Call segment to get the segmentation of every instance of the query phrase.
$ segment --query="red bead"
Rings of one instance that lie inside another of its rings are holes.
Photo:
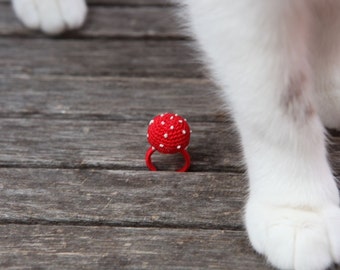
[[[151,145],[159,152],[167,154],[171,154],[180,152],[188,147],[190,139],[190,128],[186,120],[182,117],[176,114],[170,113],[165,113],[155,117],[152,121],[151,119],[148,129],[148,140]]]

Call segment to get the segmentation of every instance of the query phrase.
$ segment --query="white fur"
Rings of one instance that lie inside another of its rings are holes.
[[[245,213],[245,222],[250,241],[255,249],[266,257],[273,266],[283,269],[312,270],[325,269],[333,263],[340,262],[340,223],[339,194],[327,158],[323,122],[334,127],[340,127],[339,48],[339,33],[340,11],[339,5],[336,1],[298,0],[263,0],[259,1],[245,0],[184,0],[189,26],[203,52],[214,77],[223,90],[223,95],[231,110],[240,134],[249,177],[249,196]]]
[[[70,30],[78,28],[84,23],[87,12],[87,8],[85,0],[12,0],[13,7],[17,15],[24,25],[32,29],[37,30],[39,29],[44,32],[52,35],[59,34],[66,30]]]

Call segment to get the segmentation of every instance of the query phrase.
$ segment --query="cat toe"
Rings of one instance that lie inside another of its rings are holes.
[[[85,20],[87,12],[87,8],[85,0],[46,0],[42,1],[26,0],[13,0],[12,3],[16,14],[25,26],[34,30],[40,30],[45,33],[51,35],[56,35],[68,30],[76,29],[82,26]]]
[[[68,30],[76,29],[80,27],[84,24],[87,13],[87,8],[86,4],[84,0],[75,0],[71,1],[67,0],[59,0],[60,4],[60,9],[63,15],[64,22],[66,23],[67,27]]]
[[[34,4],[33,0],[24,0],[20,1],[16,0],[12,1],[15,12],[18,17],[26,27],[35,30],[39,29],[40,25],[39,13]]]
[[[326,223],[328,233],[328,237],[331,245],[331,251],[333,259],[335,263],[340,264],[340,209],[336,207],[332,208],[330,208],[325,211],[324,212],[324,219]]]
[[[279,269],[312,270],[323,270],[335,263],[339,263],[340,251],[340,210],[334,206],[321,210],[315,210],[299,208],[269,206],[265,204],[256,203],[248,203],[246,211],[246,225],[250,240],[254,248],[266,257],[271,264]],[[258,210],[255,215],[253,210]]]

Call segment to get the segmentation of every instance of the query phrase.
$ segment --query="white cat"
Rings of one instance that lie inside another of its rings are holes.
[[[340,263],[340,224],[339,193],[327,157],[324,126],[336,128],[340,126],[340,1],[329,0],[182,0],[189,27],[196,38],[215,79],[223,90],[223,97],[228,104],[240,133],[249,177],[250,189],[245,214],[245,223],[252,246],[260,253],[264,255],[273,266],[283,269],[312,270],[325,269],[333,263]],[[13,0],[13,4],[18,16],[29,28],[39,28],[48,33],[59,33],[63,30],[80,26],[84,20],[86,13],[84,0]]]

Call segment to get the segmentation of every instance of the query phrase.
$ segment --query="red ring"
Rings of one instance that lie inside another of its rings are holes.
[[[152,154],[157,150],[155,148],[151,146],[147,151],[145,157],[146,164],[148,168],[152,171],[157,171],[157,169],[152,162],[151,159]],[[190,156],[188,152],[184,149],[178,153],[182,153],[183,156],[185,160],[185,164],[184,165],[181,169],[177,170],[177,172],[185,172],[189,169],[190,165]]]

